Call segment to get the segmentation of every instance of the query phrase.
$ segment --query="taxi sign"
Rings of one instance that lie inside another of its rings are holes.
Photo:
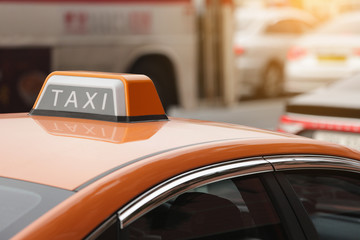
[[[66,71],[58,71],[50,74],[46,79],[31,112],[30,110],[30,115],[54,116],[76,118],[81,118],[110,121],[115,122],[126,122],[160,120],[168,119],[167,118],[153,82],[146,75],[106,73],[96,72]]]

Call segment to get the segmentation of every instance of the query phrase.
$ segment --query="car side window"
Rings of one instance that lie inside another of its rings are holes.
[[[117,215],[113,215],[96,229],[85,238],[85,240],[117,240],[119,239],[120,223]]]
[[[117,240],[118,238],[118,231],[119,227],[117,223],[116,225],[115,223],[110,226],[104,231],[101,233],[102,234],[95,239],[97,240]]]
[[[333,173],[295,174],[286,174],[289,180],[298,197],[302,203],[313,223],[318,233],[320,239],[355,239],[359,239],[360,233],[360,176],[350,174],[344,175],[340,175]]]
[[[298,29],[300,30],[298,30],[300,34],[303,34],[308,32],[314,28],[314,25],[304,22],[300,21],[297,21]]]
[[[224,180],[203,186],[184,193],[166,202],[138,219],[125,228],[121,234],[123,239],[160,239],[164,240],[169,239],[173,240],[178,239],[286,239],[282,226],[262,183],[260,179],[256,177],[240,178],[228,180]]]
[[[264,32],[267,34],[302,34],[307,31],[311,29],[310,25],[300,21],[296,20],[282,20],[272,24],[268,25]]]

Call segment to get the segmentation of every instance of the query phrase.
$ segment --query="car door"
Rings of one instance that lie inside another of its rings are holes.
[[[275,178],[272,166],[262,158],[253,158],[236,160],[208,166],[190,171],[174,177],[158,185],[141,195],[119,210],[117,214],[111,217],[86,238],[88,239],[213,239],[306,239],[299,223]]]

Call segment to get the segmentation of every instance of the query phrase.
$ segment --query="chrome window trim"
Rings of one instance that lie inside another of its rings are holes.
[[[264,156],[264,159],[270,162],[273,166],[276,171],[297,170],[308,169],[319,169],[336,170],[340,170],[360,173],[360,161],[348,158],[342,157],[333,156],[325,155],[279,155],[277,156]]]
[[[151,189],[147,191],[129,203],[118,212],[118,216],[120,221],[120,226],[122,229],[144,214],[172,198],[188,190],[210,183],[235,177],[267,172],[274,172],[273,167],[265,160],[261,157],[251,158],[239,159],[216,164],[211,165],[186,172],[176,176],[163,182]]]

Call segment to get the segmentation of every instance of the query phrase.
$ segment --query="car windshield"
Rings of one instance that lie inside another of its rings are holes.
[[[347,17],[346,18],[342,18],[336,19],[333,21],[328,22],[320,26],[316,31],[319,34],[330,34],[345,35],[360,34],[360,29],[359,20],[353,18]]]
[[[19,231],[28,225],[43,214],[56,205],[68,197],[73,194],[73,192],[42,185],[26,182],[4,178],[0,178],[0,234],[3,239],[8,239],[15,235]]]

